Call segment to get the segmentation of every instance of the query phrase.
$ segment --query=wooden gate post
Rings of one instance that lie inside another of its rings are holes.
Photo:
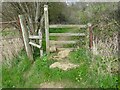
[[[40,57],[44,56],[43,55],[42,42],[42,34],[41,30],[38,31],[39,39],[39,45],[41,46],[40,51]]]
[[[44,11],[45,23],[45,29],[46,41],[46,53],[49,54],[50,53],[49,46],[49,24],[48,11],[48,5],[44,5]]]
[[[92,24],[89,23],[88,26],[88,28],[89,32],[88,30],[89,34],[89,49],[92,50],[93,44],[93,35],[92,28]]]
[[[19,15],[20,23],[21,26],[23,39],[26,51],[27,55],[30,60],[33,60],[33,54],[31,48],[31,46],[29,44],[29,39],[28,32],[25,21],[25,17],[23,15]]]

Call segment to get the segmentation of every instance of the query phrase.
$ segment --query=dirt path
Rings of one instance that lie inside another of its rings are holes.
[[[68,57],[71,51],[72,50],[67,49],[63,50],[62,50],[57,53],[58,54],[54,56],[51,58],[57,61],[55,62],[49,66],[51,69],[58,68],[64,71],[66,71],[77,68],[78,67],[80,66],[75,64],[74,64],[69,61]],[[62,82],[57,82],[51,81],[53,82],[46,82],[41,84],[40,87],[43,88],[62,88],[67,87],[65,86],[67,82],[66,81]],[[70,40],[71,37],[58,37],[58,40],[64,40],[62,41],[69,40]],[[73,30],[68,31],[70,32],[66,32],[69,33],[71,33],[75,31]],[[59,47],[63,47],[63,45],[59,45]],[[68,85],[70,82],[67,84]]]
[[[54,68],[58,68],[64,71],[66,71],[77,68],[78,67],[80,66],[70,62],[68,58],[69,55],[72,50],[68,49],[63,49],[65,50],[62,50],[56,53],[57,54],[51,57],[51,58],[55,60],[57,62],[55,62],[49,66],[49,68],[54,69]],[[56,82],[53,81],[51,82],[46,82],[41,84],[40,87],[43,88],[62,88],[67,87],[64,85],[68,85],[67,86],[71,84],[70,83],[70,82],[67,83],[66,81],[62,82],[58,82],[54,81]],[[60,36],[56,39],[60,41],[62,41],[60,40],[65,41],[69,40],[73,37],[62,37]],[[65,33],[73,33],[76,31],[72,30],[68,30],[70,31]],[[61,48],[65,46],[63,45],[59,45],[60,46],[57,46]],[[56,47],[52,46],[54,47],[51,48],[55,50]],[[71,81],[72,85],[71,83],[72,86],[73,84]]]
[[[63,83],[57,82],[55,82],[51,81],[53,82],[46,82],[41,84],[40,87],[43,88],[64,88],[64,87]]]
[[[40,88],[79,88],[81,86],[77,85],[69,80],[62,80],[60,81],[55,81],[47,82],[40,84]]]

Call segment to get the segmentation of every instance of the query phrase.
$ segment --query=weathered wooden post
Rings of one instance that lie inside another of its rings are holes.
[[[93,36],[92,25],[90,23],[89,28],[89,45],[91,51],[93,47]]]
[[[87,24],[86,37],[86,49],[89,50],[89,23]]]
[[[88,50],[92,50],[93,44],[93,40],[92,29],[92,25],[93,24],[89,23],[87,25],[88,28],[87,29],[86,35],[87,33],[86,40],[86,49]]]
[[[30,60],[33,60],[33,54],[31,48],[31,46],[29,44],[29,39],[27,27],[25,21],[25,17],[23,15],[19,15],[20,23],[21,26],[23,39],[26,51],[27,55]]]
[[[92,50],[93,42],[92,27],[92,25],[93,24],[89,23],[88,24],[87,37],[87,45],[90,50]]]
[[[44,11],[45,23],[45,29],[46,41],[46,53],[49,54],[50,53],[49,48],[49,24],[48,11],[48,5],[44,5]]]
[[[43,55],[42,44],[42,33],[40,29],[38,33],[39,37],[39,45],[41,46],[40,51],[40,57],[44,56]]]

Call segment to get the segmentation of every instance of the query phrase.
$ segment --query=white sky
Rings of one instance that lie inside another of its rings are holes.
[[[1,0],[0,1],[5,2],[66,2],[66,0]],[[69,2],[119,2],[120,0],[67,0]]]

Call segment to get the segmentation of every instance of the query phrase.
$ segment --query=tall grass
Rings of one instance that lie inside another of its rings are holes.
[[[64,81],[65,88],[66,87],[70,87],[89,88],[116,88],[118,85],[118,78],[117,74],[115,75],[116,74],[111,75],[107,73],[105,74],[101,74],[103,73],[98,74],[97,69],[99,66],[95,65],[97,64],[94,65],[91,59],[91,55],[87,56],[86,53],[85,49],[80,49],[80,50],[73,52],[72,51],[69,57],[69,58],[72,63],[76,63],[80,65],[78,68],[67,71],[63,71],[57,68],[55,69],[50,69],[49,66],[54,62],[55,62],[54,60],[50,60],[49,57],[50,56],[44,56],[40,59],[38,56],[33,64],[31,64],[24,51],[12,62],[12,67],[8,67],[3,65],[2,73],[3,75],[3,79],[2,81],[4,89],[6,87],[12,88],[19,87],[25,87],[36,88],[34,87],[40,88],[40,84],[46,82],[54,81],[55,82],[60,82]],[[68,84],[67,81],[72,82]],[[92,67],[91,69],[91,64],[93,64]],[[99,60],[100,60],[100,58],[96,59]]]

